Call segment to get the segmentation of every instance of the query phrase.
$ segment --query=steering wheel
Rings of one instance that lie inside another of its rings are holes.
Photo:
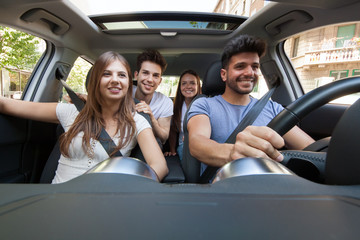
[[[315,89],[298,99],[288,106],[273,119],[267,126],[271,128],[282,136],[292,128],[304,117],[314,110],[322,106],[330,101],[342,96],[358,92],[360,91],[360,77],[351,77],[333,82]],[[285,155],[295,156],[310,162],[317,167],[321,176],[324,177],[325,169],[328,173],[328,164],[330,152],[330,146],[328,153],[324,153],[303,151],[283,151],[282,153]],[[283,164],[286,165],[290,159],[285,157]],[[335,143],[332,138],[330,145],[333,149],[335,144]],[[342,133],[344,129],[340,129],[338,135],[345,133]],[[344,125],[348,127],[347,123],[341,125]],[[337,158],[339,153],[335,154]],[[341,119],[346,115],[344,114]],[[347,120],[349,122],[349,116]],[[335,134],[335,128],[333,135]]]

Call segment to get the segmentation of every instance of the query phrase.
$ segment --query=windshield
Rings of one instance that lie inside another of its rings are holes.
[[[115,13],[138,12],[163,11],[197,12],[213,12],[219,0],[183,0],[179,1],[159,0],[145,0],[129,1],[107,0],[97,1],[99,0],[68,0],[71,2],[87,15],[91,15],[108,14]]]

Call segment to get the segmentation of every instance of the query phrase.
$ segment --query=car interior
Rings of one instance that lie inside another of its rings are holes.
[[[358,93],[360,89],[360,76],[355,74],[360,67],[360,59],[354,55],[359,53],[360,45],[343,47],[351,59],[334,63],[330,76],[342,76],[344,64],[351,64],[353,71],[340,80],[336,77],[327,84],[317,84],[328,79],[328,75],[317,80],[315,89],[307,91],[306,76],[313,74],[310,70],[322,71],[330,65],[311,57],[318,56],[328,59],[343,50],[326,48],[322,51],[298,44],[306,50],[302,59],[310,62],[299,68],[299,57],[292,51],[289,57],[288,46],[304,36],[309,39],[315,31],[328,34],[343,26],[355,25],[354,40],[348,39],[351,44],[360,36],[360,2],[355,0],[332,0],[322,1],[300,0],[282,0],[266,1],[265,6],[249,17],[218,13],[168,11],[143,11],[87,15],[72,0],[0,0],[0,38],[2,46],[6,39],[1,30],[6,27],[30,34],[42,40],[42,52],[30,72],[23,88],[14,90],[18,96],[22,91],[20,101],[59,102],[64,94],[62,80],[67,81],[79,58],[91,66],[100,54],[109,50],[117,51],[129,61],[132,71],[136,71],[136,56],[146,49],[157,49],[165,58],[168,64],[164,76],[179,76],[185,69],[195,69],[202,81],[202,92],[206,97],[221,94],[225,86],[220,77],[220,61],[223,48],[228,41],[242,34],[254,35],[267,40],[266,55],[260,59],[263,86],[257,89],[266,92],[277,84],[271,98],[286,108],[267,125],[281,135],[296,125],[315,139],[315,143],[302,150],[280,149],[286,159],[281,163],[259,158],[247,157],[233,161],[212,173],[211,182],[200,182],[200,162],[192,157],[185,157],[181,163],[177,157],[166,158],[170,174],[160,183],[152,170],[136,152],[130,157],[108,159],[81,176],[62,184],[50,184],[56,170],[59,153],[57,140],[62,130],[58,125],[18,118],[0,114],[0,238],[5,239],[100,239],[130,238],[171,239],[218,239],[222,238],[273,239],[356,239],[360,231],[356,224],[360,221],[360,159],[359,136],[360,102]],[[180,22],[208,23],[205,29],[193,24],[191,28],[177,28],[174,23]],[[344,96],[355,96],[354,103],[340,103],[332,102]],[[5,71],[1,63],[1,94],[5,96]],[[149,27],[120,28],[128,23],[147,23]],[[184,151],[189,149],[186,126]],[[84,88],[85,78],[79,89]]]

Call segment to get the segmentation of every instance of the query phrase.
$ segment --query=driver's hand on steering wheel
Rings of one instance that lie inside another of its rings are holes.
[[[238,133],[236,137],[236,141],[232,150],[230,154],[231,160],[233,160],[245,157],[251,157],[271,159],[280,162],[283,160],[283,156],[277,149],[284,147],[285,143],[283,138],[280,135],[270,128],[265,126],[247,126],[242,132]]]

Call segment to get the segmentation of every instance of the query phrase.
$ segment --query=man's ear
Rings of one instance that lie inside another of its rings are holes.
[[[227,70],[222,68],[220,74],[223,81],[225,82],[227,78]]]
[[[134,80],[137,80],[138,75],[138,71],[135,71],[134,74]]]

